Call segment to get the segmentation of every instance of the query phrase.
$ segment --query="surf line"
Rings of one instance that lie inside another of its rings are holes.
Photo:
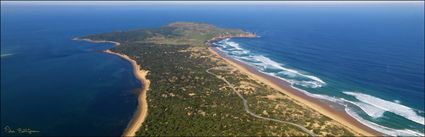
[[[329,117],[343,125],[348,128],[359,134],[367,136],[372,136],[383,135],[383,134],[365,125],[346,113],[339,113],[326,104],[314,99],[313,97],[309,96],[298,89],[291,87],[292,88],[285,87],[290,85],[290,83],[285,83],[287,81],[259,72],[253,68],[246,66],[237,60],[229,57],[224,53],[220,53],[220,50],[216,49],[213,43],[224,39],[213,39],[207,42],[209,51],[219,57],[223,59],[228,63],[233,66],[234,66],[249,76],[253,78],[261,81],[265,81],[268,85],[284,94],[285,94],[294,99],[299,101],[322,114]]]

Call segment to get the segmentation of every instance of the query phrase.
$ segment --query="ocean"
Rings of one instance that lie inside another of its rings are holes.
[[[40,131],[38,135],[120,135],[130,120],[137,104],[135,91],[141,86],[132,74],[131,64],[117,57],[99,51],[110,48],[112,44],[94,44],[85,42],[73,41],[74,37],[91,34],[140,28],[158,27],[177,21],[205,22],[226,28],[238,28],[255,33],[261,37],[255,39],[237,38],[224,40],[216,43],[219,48],[230,56],[256,68],[262,72],[282,79],[292,84],[292,86],[311,96],[343,105],[346,112],[371,128],[390,135],[424,135],[424,9],[423,2],[398,3],[326,3],[298,4],[294,3],[266,4],[257,3],[245,4],[225,4],[221,3],[205,4],[102,4],[76,4],[68,6],[60,4],[19,4],[1,2],[1,126],[13,128],[29,128]],[[8,135],[3,130],[1,135]]]

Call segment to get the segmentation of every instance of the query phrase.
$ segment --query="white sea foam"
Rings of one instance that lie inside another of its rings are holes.
[[[253,54],[248,50],[241,48],[239,44],[235,42],[230,41],[230,39],[225,39],[214,44],[218,46],[220,50],[228,54],[233,55],[232,57],[244,62],[248,62],[248,64],[253,65],[262,71],[272,70],[274,71],[278,71],[274,73],[280,74],[284,74],[283,75],[289,78],[294,78],[294,79],[291,84],[295,84],[309,88],[318,88],[323,86],[327,84],[326,83],[318,77],[306,74],[304,74],[296,70],[287,68],[282,64],[272,60],[269,58],[262,55],[255,55]],[[298,78],[299,79],[304,79],[302,80],[294,80]],[[272,74],[275,75],[276,77],[276,74]]]
[[[355,92],[342,92],[345,94],[353,96],[362,102],[352,102],[359,107],[364,111],[370,116],[375,118],[380,117],[382,116],[383,112],[388,111],[404,117],[410,120],[420,124],[424,125],[424,117],[421,116],[416,113],[413,109],[403,105],[394,102],[388,101],[369,95],[361,93]]]
[[[364,119],[360,116],[354,111],[346,107],[345,110],[349,115],[357,120],[363,124],[377,131],[388,135],[395,136],[424,136],[424,134],[419,131],[415,131],[408,129],[395,129],[382,126]]]
[[[249,51],[245,51],[244,50],[240,51],[233,51],[232,54],[240,56],[247,55],[248,55]]]
[[[327,84],[324,81],[317,77],[305,74],[303,74],[295,70],[286,68],[281,64],[274,61],[262,55],[257,55],[252,57],[252,59],[257,60],[255,61],[261,62],[264,67],[269,67],[277,69],[280,69],[281,71],[277,73],[279,73],[284,74],[291,77],[295,77],[297,76],[307,78],[318,82],[306,81],[299,81],[294,84],[301,84],[301,86],[306,85],[310,85],[307,87],[312,87],[314,88],[321,87],[325,84]],[[315,86],[309,86],[312,84],[317,85]]]
[[[402,102],[399,100],[394,100],[394,102],[400,104]]]
[[[377,118],[383,116],[384,112],[388,111],[404,117],[415,122],[423,124],[424,118],[416,114],[416,112],[411,108],[401,105],[399,101],[392,102],[383,100],[369,95],[352,92],[344,92],[345,94],[353,96],[362,101],[360,102],[351,101],[341,98],[333,97],[326,95],[318,94],[314,94],[299,88],[295,87],[295,85],[310,88],[319,88],[326,84],[324,81],[317,77],[302,73],[296,70],[287,68],[282,64],[281,64],[261,55],[256,55],[240,47],[238,43],[232,42],[229,39],[218,42],[219,50],[224,52],[233,54],[235,59],[249,64],[262,71],[259,72],[269,75],[274,76],[291,84],[291,87],[300,91],[307,95],[312,97],[329,101],[345,106],[345,109],[348,114],[362,123],[380,132],[390,135],[410,135],[423,136],[424,134],[417,131],[406,129],[402,130],[389,128],[366,120],[359,116],[356,112],[351,110],[348,104],[352,104],[360,108],[371,117]],[[281,71],[273,72],[267,71],[267,69],[279,70]],[[248,54],[244,56],[239,56],[240,53]]]
[[[12,56],[14,54],[5,53],[3,54],[1,54],[0,57],[3,58],[8,56]]]
[[[314,94],[298,88],[294,87],[292,87],[304,93],[309,96],[320,99],[326,100],[345,106],[345,111],[352,117],[363,124],[379,132],[383,133],[387,135],[396,136],[425,136],[423,135],[425,134],[420,131],[415,131],[408,129],[395,129],[383,126],[364,119],[360,116],[354,111],[347,106],[347,102],[357,106],[362,106],[366,113],[377,116],[381,115],[382,116],[385,111],[372,105],[366,103],[360,102],[356,102],[345,100],[347,99],[333,97],[325,95],[318,94]]]
[[[294,81],[293,83],[297,85],[300,85],[304,87],[313,88],[318,88],[322,86],[322,84],[316,81]]]
[[[378,118],[383,116],[383,115],[386,110],[381,109],[369,104],[361,102],[356,102],[343,99],[343,100],[361,108],[365,113],[374,118]]]
[[[319,94],[317,94],[311,93],[307,91],[296,87],[293,84],[290,86],[298,91],[300,91],[304,93],[304,94],[314,98],[325,100],[339,104],[345,106],[346,102],[341,98],[332,97],[327,95]],[[294,83],[294,81],[288,81],[286,82],[293,83]]]
[[[395,136],[425,136],[423,135],[425,134],[420,131],[415,131],[408,129],[395,129],[383,126],[364,119],[360,116],[354,111],[347,106],[347,102],[348,103],[358,106],[364,110],[369,115],[378,116],[382,116],[383,114],[386,110],[385,110],[363,102],[355,102],[347,100],[342,98],[338,98],[325,95],[318,94],[314,94],[298,88],[291,86],[294,88],[300,91],[309,96],[320,99],[326,100],[345,106],[345,111],[352,117],[363,124],[377,131],[388,135]],[[371,95],[367,95],[365,96],[369,96]],[[357,94],[359,93],[354,93]]]
[[[276,73],[282,75],[283,75],[294,78],[295,76],[296,78],[296,74],[285,71],[281,71],[281,72]]]
[[[245,50],[241,48],[238,43],[233,42],[229,41],[231,42],[227,42],[227,46],[228,45],[236,49],[237,50]]]

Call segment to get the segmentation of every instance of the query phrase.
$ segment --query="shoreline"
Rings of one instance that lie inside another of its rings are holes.
[[[73,40],[80,41],[84,41],[92,43],[111,43],[115,45],[115,46],[119,46],[121,44],[119,42],[113,41],[99,40],[84,39],[81,39],[77,37],[72,39]]]
[[[140,65],[137,64],[137,62],[126,55],[113,52],[109,50],[106,50],[105,53],[116,55],[128,61],[132,64],[133,72],[136,78],[140,81],[143,86],[142,91],[139,92],[138,103],[138,105],[136,111],[133,116],[132,120],[128,123],[127,127],[124,131],[122,136],[135,136],[137,131],[138,131],[145,119],[146,119],[148,111],[148,105],[146,100],[147,94],[147,92],[149,88],[150,82],[146,77],[149,71],[144,70],[140,69]]]
[[[213,42],[218,41],[225,38],[214,38],[208,41],[207,40],[208,50],[215,55],[225,60],[225,61],[250,77],[266,84],[280,92],[309,107],[347,127],[352,130],[365,136],[370,136],[385,135],[374,130],[358,121],[352,117],[344,111],[339,111],[333,108],[327,104],[317,99],[307,95],[306,94],[291,87],[287,82],[277,78],[260,72],[254,68],[244,63],[230,57],[211,46]]]
[[[226,36],[222,37],[215,37],[211,39],[206,42],[209,51],[220,58],[224,60],[232,66],[233,66],[243,73],[254,79],[266,84],[280,92],[303,104],[320,113],[332,119],[354,131],[365,136],[370,136],[385,135],[363,124],[352,117],[344,111],[337,110],[333,108],[326,103],[320,101],[320,100],[307,95],[306,94],[291,87],[289,83],[280,79],[265,74],[260,72],[254,68],[244,63],[230,57],[216,49],[215,47],[211,46],[213,42],[219,41],[228,38],[236,38],[231,36]],[[128,61],[132,64],[133,72],[136,78],[140,81],[143,86],[143,88],[138,97],[138,105],[136,110],[131,120],[128,124],[122,135],[123,136],[135,136],[147,116],[148,109],[148,105],[146,100],[147,92],[149,88],[150,82],[146,77],[148,71],[140,69],[140,65],[137,64],[137,62],[126,55],[113,52],[108,49],[104,51],[105,53],[119,56],[119,57]],[[85,41],[93,43],[111,43],[116,46],[120,46],[119,42],[112,41],[84,39],[75,38],[72,40]],[[248,36],[235,36],[241,38],[256,38],[256,34]]]
[[[141,83],[143,87],[138,96],[138,104],[135,112],[134,113],[132,118],[125,129],[122,135],[123,137],[128,136],[135,136],[137,131],[139,130],[147,116],[148,112],[148,106],[146,98],[147,98],[147,91],[149,90],[150,82],[146,77],[149,72],[149,71],[141,69],[140,65],[137,64],[137,62],[126,55],[114,52],[108,49],[102,52],[106,52],[104,53],[115,55],[131,63],[133,71],[133,73],[137,80]],[[119,42],[111,41],[100,40],[100,41],[88,39],[83,39],[75,38],[72,40],[85,41],[93,43],[111,43],[115,45],[115,46],[119,46],[120,44]]]

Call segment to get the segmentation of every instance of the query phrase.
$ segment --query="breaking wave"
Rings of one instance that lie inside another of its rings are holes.
[[[229,39],[224,39],[224,40],[214,43],[218,50],[225,53],[235,59],[243,62],[258,69],[261,72],[275,77],[285,81],[291,84],[291,87],[300,91],[309,96],[320,99],[329,101],[340,105],[345,106],[345,110],[349,115],[365,125],[375,130],[388,135],[399,136],[424,136],[423,131],[414,131],[410,129],[395,129],[383,126],[363,118],[355,111],[351,107],[357,107],[373,118],[377,118],[382,117],[385,112],[391,112],[417,123],[424,125],[424,117],[417,114],[414,109],[408,107],[400,104],[400,101],[395,100],[394,102],[388,101],[366,94],[355,92],[345,91],[341,93],[355,97],[359,101],[353,101],[338,97],[333,97],[326,95],[312,93],[297,87],[298,86],[305,88],[320,88],[326,85],[326,82],[319,78],[310,74],[302,73],[296,70],[287,68],[282,64],[262,55],[258,55],[248,50],[241,48],[239,44],[235,42],[229,41]]]
[[[388,101],[372,96],[365,94],[354,92],[342,92],[345,94],[353,96],[359,100],[361,102],[350,102],[352,103],[359,107],[364,111],[370,116],[376,118],[383,116],[384,111],[385,112],[391,112],[400,116],[402,116],[410,120],[420,124],[424,125],[424,117],[418,115],[413,109],[403,105],[394,102]]]
[[[397,136],[424,136],[424,134],[419,131],[415,131],[408,129],[396,129],[390,128],[383,126],[377,124],[364,119],[360,116],[354,111],[346,107],[345,110],[349,115],[357,120],[363,124],[377,131],[388,135]]]
[[[282,64],[274,61],[269,58],[262,55],[257,55],[248,50],[241,48],[239,44],[228,40],[230,39],[225,39],[214,44],[219,47],[217,48],[221,51],[240,61],[245,62],[250,65],[256,68],[265,73],[268,73],[275,76],[282,77],[292,84],[302,86],[308,88],[317,88],[325,86],[326,82],[317,77],[308,74],[304,74],[296,70],[287,68]]]

